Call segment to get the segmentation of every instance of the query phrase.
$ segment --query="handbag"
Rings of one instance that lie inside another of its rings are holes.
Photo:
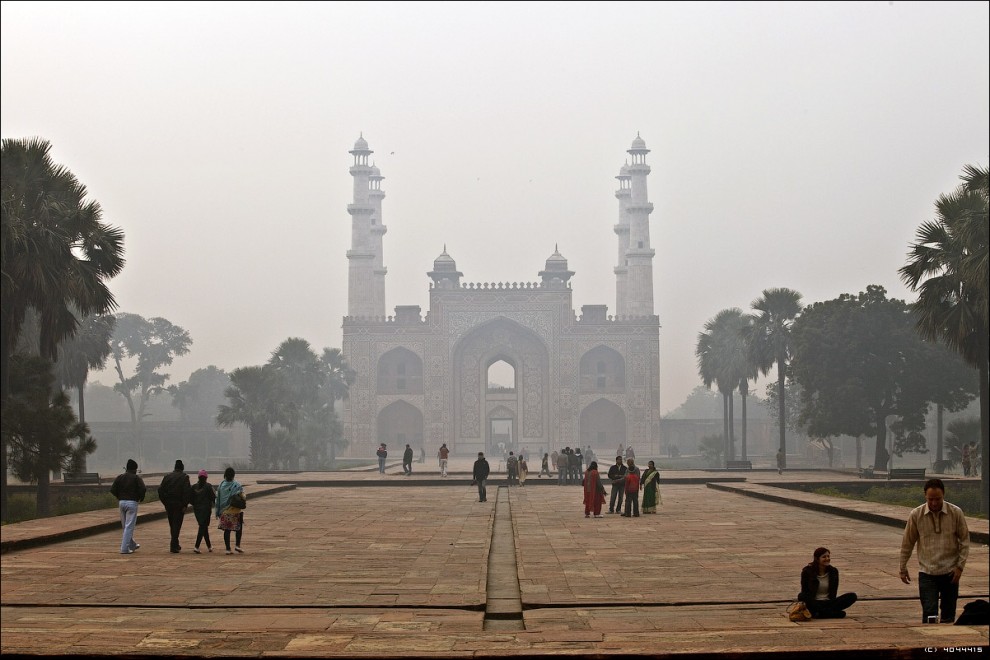
[[[235,508],[242,509],[246,509],[246,499],[243,492],[236,492],[230,496],[229,501],[229,506]]]
[[[803,601],[795,601],[785,610],[790,621],[797,622],[809,620],[812,618],[812,614]]]

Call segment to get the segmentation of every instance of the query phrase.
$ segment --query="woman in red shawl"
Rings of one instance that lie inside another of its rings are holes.
[[[592,461],[585,472],[583,484],[584,488],[584,495],[585,517],[590,517],[593,510],[595,518],[604,518],[601,514],[602,507],[605,502],[605,489],[599,477],[598,466],[596,461]]]

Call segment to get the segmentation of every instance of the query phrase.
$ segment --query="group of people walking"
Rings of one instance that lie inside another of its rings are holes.
[[[223,532],[226,554],[243,553],[241,544],[246,503],[242,486],[235,478],[235,470],[231,467],[226,468],[223,480],[217,488],[209,484],[207,470],[199,470],[197,482],[192,484],[182,461],[177,459],[173,471],[164,476],[158,488],[158,496],[166,511],[170,530],[170,553],[181,553],[180,536],[186,510],[191,505],[198,524],[194,553],[201,554],[204,541],[208,553],[213,551],[209,530],[212,517],[216,516],[218,527]],[[132,554],[142,546],[134,540],[137,517],[138,503],[144,500],[147,489],[143,480],[138,474],[138,463],[130,458],[126,463],[125,471],[114,480],[110,492],[117,498],[123,530],[120,549],[120,554]],[[231,548],[231,532],[235,533],[235,545]]]

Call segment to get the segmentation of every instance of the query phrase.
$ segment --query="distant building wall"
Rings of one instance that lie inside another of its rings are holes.
[[[660,422],[661,452],[667,456],[667,448],[676,445],[682,455],[694,455],[699,453],[699,445],[706,436],[721,436],[723,432],[723,421],[719,419],[662,419]],[[776,423],[768,419],[747,420],[747,454],[751,456],[761,456],[772,455],[776,453],[778,431]],[[736,420],[734,431],[737,458],[741,452],[742,429],[740,421]]]

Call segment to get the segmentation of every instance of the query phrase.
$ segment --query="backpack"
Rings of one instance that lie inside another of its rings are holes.
[[[625,492],[630,493],[638,493],[640,482],[640,475],[636,472],[628,472],[626,476],[625,488]]]
[[[963,609],[963,613],[956,620],[955,625],[986,625],[990,624],[990,603],[985,600],[979,599],[966,604]]]

